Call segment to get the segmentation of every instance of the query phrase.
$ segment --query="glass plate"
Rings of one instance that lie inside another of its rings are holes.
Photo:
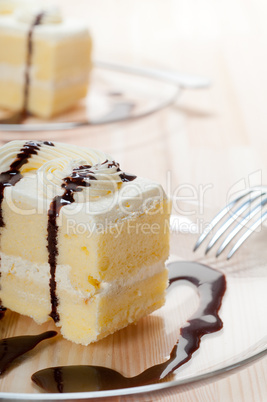
[[[32,373],[43,368],[51,366],[78,364],[89,364],[110,367],[129,377],[134,376],[149,367],[165,360],[179,336],[179,329],[198,307],[198,297],[194,287],[182,281],[168,294],[165,306],[147,317],[139,321],[137,325],[132,325],[88,347],[72,344],[59,336],[52,340],[43,342],[32,351],[14,363],[11,370],[7,371],[0,381],[0,395],[1,401],[17,400],[22,401],[81,400],[124,395],[127,400],[138,396],[138,401],[144,401],[153,391],[153,399],[168,392],[174,392],[180,385],[211,378],[223,373],[227,375],[233,369],[243,366],[267,353],[267,323],[266,316],[267,294],[267,250],[266,246],[267,228],[264,226],[245,243],[232,259],[226,261],[225,255],[216,260],[214,253],[204,257],[204,246],[194,254],[192,249],[199,234],[207,224],[216,211],[193,203],[183,203],[174,199],[171,223],[171,252],[170,261],[181,260],[195,260],[220,270],[226,274],[227,288],[219,314],[224,324],[222,331],[203,337],[198,351],[193,355],[192,359],[163,382],[147,386],[109,391],[59,394],[46,394],[41,392],[39,388],[32,383],[30,378]],[[35,334],[55,327],[52,322],[40,326],[36,325],[31,319],[8,311],[5,317],[0,323],[2,337],[25,334]]]
[[[94,67],[91,73],[91,82],[87,97],[71,109],[49,120],[44,120],[34,117],[29,117],[21,124],[0,124],[0,131],[50,131],[72,129],[76,127],[102,125],[131,120],[141,118],[156,112],[174,103],[180,93],[180,88],[176,85],[158,80],[148,76],[143,76],[139,74],[131,74],[106,68]],[[0,110],[0,119],[10,116],[10,112]]]

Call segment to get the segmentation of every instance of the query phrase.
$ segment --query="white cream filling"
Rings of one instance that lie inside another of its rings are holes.
[[[38,88],[49,91],[53,91],[62,89],[74,86],[81,84],[88,84],[89,73],[87,69],[84,70],[74,76],[66,78],[49,81],[38,80],[33,77],[33,70],[31,67],[30,72],[30,88]],[[25,65],[16,66],[6,63],[0,63],[0,81],[6,82],[10,81],[19,84],[24,85],[25,81],[25,75],[26,69]]]
[[[25,80],[25,73],[26,69],[25,65],[15,66],[11,64],[5,63],[0,63],[0,81],[7,82],[9,81],[14,82],[18,84],[24,84]]]
[[[100,297],[104,295],[116,293],[124,288],[129,288],[136,283],[144,281],[146,279],[158,274],[166,269],[164,259],[149,266],[142,266],[134,276],[132,274],[125,278],[118,278],[111,282],[102,282],[99,288],[95,289],[90,292],[83,291],[79,289],[74,288],[70,280],[70,273],[71,269],[70,265],[57,265],[56,270],[56,280],[58,293],[63,290],[77,298],[87,299],[93,296],[97,296]],[[49,288],[50,272],[50,267],[48,263],[41,264],[29,261],[16,256],[7,255],[0,251],[1,263],[1,274],[11,274],[17,277],[34,283]]]
[[[89,72],[87,69],[80,74],[75,74],[75,76],[70,77],[63,79],[57,80],[56,82],[54,81],[45,81],[37,80],[33,78],[30,78],[30,88],[32,89],[36,88],[51,92],[59,90],[66,88],[70,88],[73,86],[79,85],[83,85],[83,84],[87,85],[89,77]]]

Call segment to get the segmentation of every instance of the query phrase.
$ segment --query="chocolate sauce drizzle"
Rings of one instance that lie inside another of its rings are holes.
[[[95,176],[95,172],[91,170],[93,166],[89,165],[81,165],[73,170],[71,175],[63,179],[63,182],[61,186],[64,190],[63,195],[57,196],[52,200],[48,213],[47,238],[47,247],[49,256],[48,259],[50,267],[50,288],[51,310],[50,315],[55,322],[60,322],[60,317],[57,308],[59,303],[56,291],[56,271],[58,252],[58,228],[57,221],[61,208],[66,205],[69,205],[75,202],[74,195],[77,192],[81,192],[84,187],[90,187],[91,185],[90,180],[98,180]],[[126,174],[122,172],[119,176],[123,182],[133,181],[137,176]],[[119,164],[113,161],[108,164],[109,168],[116,166],[120,172]],[[102,165],[108,163],[108,159],[102,163]]]
[[[17,185],[15,184],[20,181],[23,176],[20,172],[20,168],[27,163],[29,159],[32,155],[36,155],[42,144],[50,146],[55,146],[52,142],[47,141],[43,142],[34,142],[30,141],[26,142],[17,155],[15,160],[10,166],[9,170],[5,172],[0,173],[0,228],[5,226],[3,218],[2,209],[2,203],[4,196],[4,191],[5,187]]]
[[[14,360],[18,357],[33,349],[37,344],[46,339],[48,339],[57,335],[57,331],[48,331],[38,335],[27,336],[29,335],[23,336],[19,336],[15,337],[7,338],[0,340],[0,375],[2,375]]]
[[[33,48],[33,35],[35,27],[41,24],[42,20],[44,16],[44,12],[37,14],[28,32],[27,45],[26,66],[25,73],[24,88],[23,105],[22,110],[14,113],[10,116],[6,118],[1,119],[0,122],[2,124],[21,124],[28,116],[28,112],[27,110],[29,94],[30,80],[30,70],[32,58]]]
[[[119,175],[122,181],[125,182],[133,181],[137,176],[123,172],[120,168],[120,166],[118,162],[113,161],[109,162],[110,161],[106,160],[101,164],[103,165],[107,163],[108,164],[107,167],[109,168],[116,167],[117,171],[118,172],[122,172]]]
[[[5,313],[7,309],[6,308],[2,306],[2,301],[0,298],[0,321],[5,315]],[[0,272],[0,276],[1,278],[1,274]]]
[[[42,13],[37,14],[32,24],[28,33],[27,46],[28,47],[27,52],[26,68],[25,75],[24,97],[23,112],[27,113],[28,100],[29,96],[30,76],[30,70],[32,58],[33,48],[33,35],[35,27],[41,24],[42,20],[44,16],[44,12],[40,12]]]
[[[176,283],[181,280],[189,281],[197,287],[200,299],[199,308],[180,330],[180,337],[174,346],[167,361],[149,368],[137,376],[128,378],[116,371],[112,369],[99,366],[65,366],[48,368],[37,372],[32,375],[32,380],[39,386],[48,392],[80,392],[106,390],[133,387],[154,383],[164,379],[184,364],[190,360],[194,352],[199,348],[201,339],[203,335],[213,333],[220,330],[223,324],[218,314],[226,288],[226,280],[224,275],[217,271],[205,265],[194,262],[174,262],[169,264],[170,276],[169,274],[170,282],[169,290]]]
[[[0,228],[4,227],[5,223],[3,217],[2,204],[4,197],[4,191],[5,187],[11,186],[15,186],[19,182],[23,176],[20,172],[20,168],[27,163],[29,159],[32,155],[36,155],[42,144],[50,146],[54,145],[53,143],[48,141],[42,142],[34,142],[30,141],[26,142],[17,155],[16,158],[10,166],[9,170],[4,172],[0,173]],[[0,310],[2,316],[5,309],[1,304],[1,299],[0,301]],[[1,272],[0,275],[1,278]]]

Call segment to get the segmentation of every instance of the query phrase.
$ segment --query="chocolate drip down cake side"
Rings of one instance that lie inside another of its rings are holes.
[[[169,253],[169,222],[170,204],[161,186],[153,181],[125,173],[114,159],[103,152],[60,143],[13,141],[0,148],[0,234],[1,256],[0,296],[2,308],[8,308],[18,313],[32,317],[38,324],[53,319],[66,339],[86,345],[102,338],[150,313],[163,305],[168,281],[168,274],[165,263]]]

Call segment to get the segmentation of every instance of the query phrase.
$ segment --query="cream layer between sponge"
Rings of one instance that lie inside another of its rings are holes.
[[[64,337],[72,341],[86,345],[102,338],[122,328],[148,314],[162,306],[165,300],[165,291],[168,280],[168,274],[163,260],[150,266],[142,266],[137,275],[108,282],[96,283],[91,287],[91,291],[81,291],[81,289],[74,288],[69,279],[69,273],[72,268],[68,265],[58,265],[56,274],[57,290],[59,301],[58,310],[61,318],[58,324]],[[51,309],[49,288],[50,270],[49,264],[43,264],[33,263],[20,257],[14,257],[1,253],[1,288],[0,295],[3,304],[18,313],[32,317],[36,322],[40,324],[50,319],[49,314]]]

